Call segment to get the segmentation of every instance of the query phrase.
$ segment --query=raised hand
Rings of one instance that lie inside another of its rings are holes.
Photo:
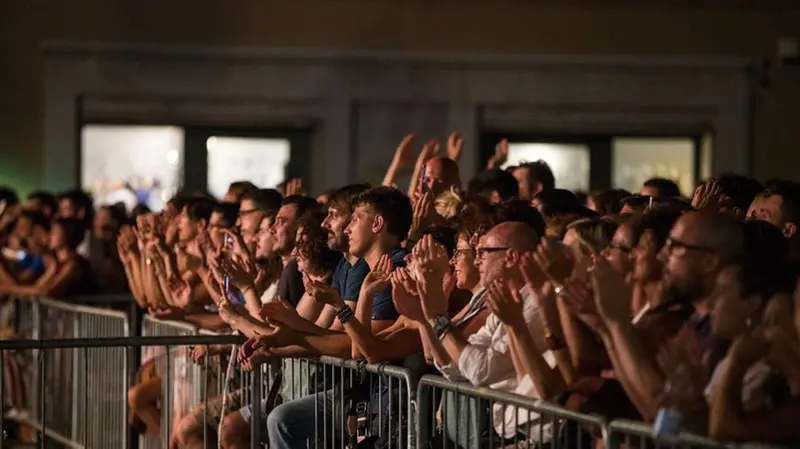
[[[535,257],[535,252],[529,252],[522,255],[520,263],[520,272],[526,284],[535,289],[540,289],[548,281],[548,277],[541,268]]]
[[[714,210],[718,210],[723,201],[723,197],[720,185],[717,180],[711,179],[702,184],[695,189],[691,203],[693,208],[700,210],[709,209]]]
[[[615,322],[630,320],[631,316],[632,288],[625,281],[622,274],[613,269],[605,258],[598,257],[594,268],[590,274],[591,281],[594,292],[595,304],[599,313],[604,319]]]
[[[407,134],[401,141],[396,149],[394,156],[394,160],[398,167],[402,166],[409,163],[413,160],[414,152],[414,142],[415,138],[414,134]]]
[[[559,242],[553,242],[546,238],[542,238],[535,252],[532,256],[535,260],[540,269],[549,279],[557,284],[562,284],[573,272],[575,265],[575,260],[569,253],[564,245]]]
[[[182,309],[184,309],[190,306],[192,301],[192,289],[190,284],[186,281],[177,276],[173,276],[169,278],[168,283],[172,298],[173,306]]]
[[[391,281],[392,289],[392,298],[396,309],[401,315],[405,316],[413,321],[420,322],[424,321],[426,318],[417,286],[409,275],[406,268],[400,268],[393,273]]]
[[[508,139],[502,139],[498,144],[495,150],[495,154],[490,158],[487,165],[487,169],[492,169],[501,167],[508,160],[509,150]]]
[[[287,180],[285,191],[285,196],[305,195],[305,191],[303,187],[303,183],[301,178],[294,178],[288,181]]]
[[[410,239],[414,239],[433,223],[433,220],[435,212],[433,207],[434,199],[433,195],[429,192],[424,192],[419,195],[412,207],[412,223],[408,235]]]
[[[223,257],[219,258],[218,263],[223,273],[229,277],[230,283],[238,289],[243,291],[249,288],[253,288],[258,273],[255,265],[247,258],[243,258],[236,255],[232,254],[227,257]]]
[[[373,296],[390,285],[390,277],[394,267],[392,262],[388,254],[384,254],[379,260],[375,267],[367,274],[362,284],[362,292],[366,293],[369,297]]]
[[[330,284],[312,279],[305,274],[304,273],[303,280],[305,291],[313,298],[320,303],[333,306],[337,310],[341,308],[344,302],[340,297],[337,291]]]
[[[261,306],[260,315],[264,321],[277,322],[286,324],[290,324],[291,320],[299,316],[295,308],[285,300],[279,297],[276,301],[266,303]]]
[[[418,279],[425,275],[425,271],[431,273],[439,278],[443,278],[446,273],[450,272],[449,259],[446,248],[434,240],[432,235],[428,234],[423,237],[413,248],[412,253],[420,272],[416,274]]]
[[[523,310],[523,301],[518,292],[510,291],[507,285],[501,278],[492,282],[487,289],[486,295],[484,300],[491,311],[498,319],[509,327],[520,328],[524,328],[525,324]]]
[[[462,136],[457,132],[453,132],[448,136],[447,145],[447,157],[452,160],[457,162],[460,158],[462,153],[463,141],[464,143]]]

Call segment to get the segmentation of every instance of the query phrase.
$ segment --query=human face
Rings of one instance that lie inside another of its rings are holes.
[[[786,222],[782,209],[784,201],[783,196],[773,194],[768,196],[762,195],[756,197],[749,207],[747,214],[747,219],[753,219],[765,221],[775,226],[783,231],[784,235],[788,238],[794,235],[796,228],[794,224]]]
[[[450,264],[453,268],[456,281],[456,287],[460,289],[471,290],[480,283],[480,273],[476,266],[475,253],[468,240],[465,236],[459,235],[457,240],[456,249],[453,256],[450,260]]]
[[[451,187],[452,183],[448,178],[441,160],[436,158],[430,160],[425,164],[422,181],[425,190],[431,192],[435,197],[447,190]]]
[[[481,285],[488,286],[494,281],[501,278],[507,273],[508,269],[507,262],[509,250],[504,240],[500,238],[496,233],[491,230],[481,238],[475,250],[476,254],[476,266],[480,274],[480,281]]]
[[[308,255],[307,245],[309,244],[306,233],[304,231],[303,227],[298,227],[296,233],[296,239],[291,254],[297,262],[298,270],[302,273],[309,274]]]
[[[67,198],[62,198],[58,204],[58,213],[59,217],[64,218],[77,218],[77,209],[75,205],[71,199]]]
[[[529,176],[529,170],[526,168],[518,168],[513,170],[512,174],[518,183],[519,189],[519,197],[522,199],[530,199],[535,192],[532,191],[532,187],[530,184],[528,174]]]
[[[14,227],[13,232],[15,236],[21,239],[28,239],[31,235],[33,228],[32,221],[25,216],[21,215],[18,219]]]
[[[603,255],[609,262],[611,266],[621,273],[626,274],[630,273],[634,265],[634,261],[633,252],[636,245],[634,241],[633,230],[630,224],[625,223],[618,227],[608,247],[603,250]]]
[[[292,204],[281,207],[275,219],[275,222],[271,229],[274,239],[274,249],[277,254],[282,255],[290,255],[293,248],[296,236],[296,218],[297,206]]]
[[[178,240],[182,242],[187,242],[197,237],[197,224],[193,221],[189,215],[187,206],[185,207],[177,218],[178,236]]]
[[[328,214],[320,226],[327,232],[327,243],[329,248],[336,251],[347,252],[349,249],[348,235],[344,232],[351,220],[351,215],[349,209],[340,204],[332,205],[328,208]]]
[[[114,219],[108,207],[99,208],[93,219],[93,233],[98,236],[105,235],[114,232]]]
[[[65,248],[67,244],[65,232],[62,226],[58,224],[54,224],[51,228],[49,239],[49,248],[52,250],[57,250]]]
[[[740,267],[736,266],[729,266],[724,268],[718,273],[712,298],[713,308],[711,312],[711,322],[712,330],[715,336],[726,339],[732,339],[746,332],[748,328],[748,322],[759,307],[759,301],[757,297],[743,298],[741,294],[742,285],[739,279]]]
[[[377,234],[374,229],[374,224],[375,214],[370,205],[358,205],[353,211],[350,222],[345,229],[345,233],[349,241],[349,253],[356,257],[363,257],[367,252],[377,238]]]
[[[239,226],[242,236],[247,240],[252,239],[258,231],[261,222],[264,217],[264,212],[257,208],[253,201],[249,199],[246,199],[241,202],[238,216],[237,225]]]
[[[219,247],[223,242],[223,229],[225,229],[224,225],[224,214],[217,212],[213,212],[209,220],[208,229],[209,237],[215,247]]]
[[[713,254],[710,248],[703,246],[692,214],[687,214],[678,219],[671,232],[667,241],[658,254],[658,258],[663,264],[663,283],[668,294],[674,299],[686,302],[695,302],[702,299],[707,294],[705,285],[708,261],[707,256]]]
[[[270,259],[274,254],[274,240],[271,228],[273,222],[272,219],[267,217],[262,220],[256,237],[255,257],[258,259]]]

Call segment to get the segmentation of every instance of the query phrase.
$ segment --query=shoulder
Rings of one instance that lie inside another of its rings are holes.
[[[405,258],[410,252],[404,248],[400,247],[395,249],[390,252],[390,258],[392,262],[395,267],[403,267],[407,264],[405,262]]]

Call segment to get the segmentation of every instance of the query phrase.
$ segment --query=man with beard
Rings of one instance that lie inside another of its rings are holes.
[[[628,396],[646,421],[652,422],[661,408],[666,384],[682,367],[691,371],[694,393],[701,393],[708,375],[725,354],[727,344],[711,334],[708,300],[716,286],[718,272],[743,254],[744,232],[741,224],[724,214],[715,212],[692,212],[682,215],[675,224],[658,257],[664,265],[662,282],[665,293],[663,298],[649,298],[650,310],[638,323],[632,323],[629,307],[624,307],[626,298],[630,298],[631,292],[622,279],[604,260],[598,262],[592,274],[596,304],[605,326],[602,336],[616,375]],[[689,430],[702,433],[707,415],[702,395],[686,399],[684,424],[694,426]]]

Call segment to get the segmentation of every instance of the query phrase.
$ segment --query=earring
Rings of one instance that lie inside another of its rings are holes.
[[[745,321],[745,324],[748,329],[752,328],[752,319],[749,317],[747,317]]]

